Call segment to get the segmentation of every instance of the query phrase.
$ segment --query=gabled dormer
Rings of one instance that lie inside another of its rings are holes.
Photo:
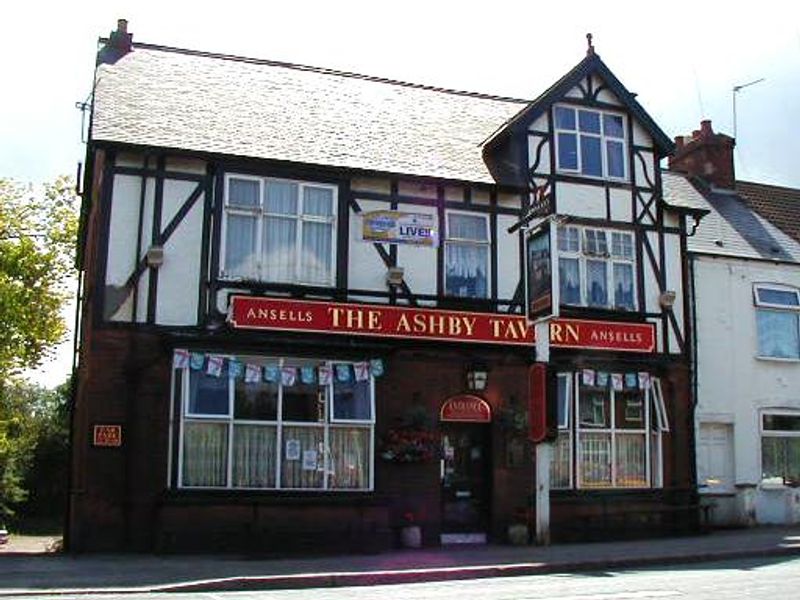
[[[494,133],[484,144],[483,154],[488,167],[498,182],[517,185],[533,184],[537,188],[537,176],[554,175],[560,178],[576,177],[588,182],[626,184],[635,183],[636,161],[640,158],[649,166],[673,152],[673,143],[636,100],[636,95],[628,90],[597,55],[588,34],[589,45],[586,57],[537,98],[528,104]]]
[[[681,238],[685,233],[681,211],[664,203],[659,162],[673,152],[673,143],[626,88],[596,54],[590,37],[586,56],[564,76],[510,119],[484,145],[484,158],[492,174],[503,184],[512,184],[530,190],[519,227],[522,236],[548,237],[555,257],[551,267],[558,282],[557,307],[562,316],[607,320],[647,321],[659,324],[659,351],[667,353],[685,352],[685,291],[683,287],[683,255]],[[538,246],[533,242],[529,248],[529,265]],[[532,280],[527,288],[537,287]]]

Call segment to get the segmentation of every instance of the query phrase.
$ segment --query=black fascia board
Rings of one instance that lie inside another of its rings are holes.
[[[674,153],[674,143],[654,121],[629,91],[603,62],[597,54],[590,54],[580,62],[571,70],[511,119],[484,144],[484,156],[491,151],[506,136],[524,132],[532,122],[553,104],[563,98],[565,94],[587,76],[595,73],[603,79],[608,87],[619,99],[623,105],[650,134],[661,156],[667,156]]]

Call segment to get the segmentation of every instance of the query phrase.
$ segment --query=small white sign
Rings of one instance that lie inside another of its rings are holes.
[[[286,461],[296,461],[300,459],[301,452],[301,448],[299,440],[295,439],[288,439],[286,442]]]
[[[302,469],[305,471],[313,471],[317,470],[317,450],[305,450],[302,454]]]

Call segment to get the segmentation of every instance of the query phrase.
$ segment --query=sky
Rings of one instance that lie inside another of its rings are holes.
[[[439,0],[389,2],[281,0],[208,2],[85,0],[79,3],[30,1],[7,4],[0,22],[0,53],[2,68],[0,109],[0,176],[37,184],[61,174],[74,174],[86,150],[81,141],[81,113],[75,106],[90,94],[98,36],[108,36],[119,18],[127,18],[134,41],[312,65],[449,88],[533,99],[585,56],[587,32],[592,32],[595,50],[668,136],[689,135],[703,119],[711,119],[714,130],[733,135],[733,87],[764,78],[763,82],[741,89],[736,98],[737,119],[736,178],[792,187],[800,186],[800,2],[768,0],[757,2],[642,1],[570,2]],[[63,381],[71,365],[71,340],[58,349],[58,358],[29,373],[32,380],[51,387]]]

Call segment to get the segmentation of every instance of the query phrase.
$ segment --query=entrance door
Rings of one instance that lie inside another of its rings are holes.
[[[442,503],[442,543],[485,542],[489,524],[490,502],[490,427],[485,424],[459,423],[442,423]]]

